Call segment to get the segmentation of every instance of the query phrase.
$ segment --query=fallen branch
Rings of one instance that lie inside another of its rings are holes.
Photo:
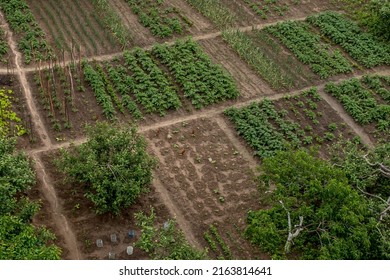
[[[372,163],[367,159],[368,154],[367,154],[363,156],[363,157],[369,166],[374,167],[379,166],[379,169],[377,169],[382,175],[388,178],[390,178],[390,168],[382,163],[376,162],[377,163]]]

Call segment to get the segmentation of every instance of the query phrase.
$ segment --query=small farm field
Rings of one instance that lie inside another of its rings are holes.
[[[204,235],[214,224],[222,239],[230,249],[231,255],[210,249],[210,256],[217,257],[240,259],[249,259],[262,256],[243,238],[242,233],[245,226],[245,214],[247,210],[258,207],[257,199],[258,195],[255,179],[254,169],[257,162],[253,158],[240,148],[241,144],[232,142],[224,131],[224,120],[220,117],[211,119],[203,118],[193,121],[180,123],[147,132],[145,136],[149,139],[151,150],[159,159],[159,166],[156,172],[157,182],[160,188],[165,189],[173,204],[178,210],[177,215],[183,217],[186,223],[184,232],[191,232],[195,239],[204,247],[209,247],[210,243],[205,240]]]

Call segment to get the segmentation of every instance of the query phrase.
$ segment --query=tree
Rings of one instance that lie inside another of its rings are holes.
[[[61,252],[60,248],[53,244],[47,244],[55,239],[55,235],[43,227],[37,228],[30,224],[25,222],[16,216],[8,215],[0,216],[0,259],[7,260],[15,259],[16,260],[56,260],[60,259]]]
[[[59,259],[61,254],[60,248],[51,243],[55,238],[54,234],[43,227],[37,228],[30,223],[34,215],[39,209],[39,204],[35,202],[30,201],[23,193],[31,188],[35,183],[35,174],[27,157],[21,153],[16,153],[15,148],[15,139],[5,139],[0,137],[0,259]]]
[[[276,257],[290,257],[290,252],[304,259],[377,259],[387,258],[386,249],[390,243],[384,237],[388,232],[378,228],[378,219],[377,212],[372,210],[371,203],[349,184],[347,176],[343,170],[327,161],[317,158],[305,150],[280,152],[274,157],[264,159],[261,178],[262,188],[268,188],[272,185],[277,187],[268,195],[269,207],[258,211],[250,211],[248,215],[248,226],[246,230],[246,236],[253,242]]]
[[[102,122],[93,127],[87,126],[86,131],[88,139],[86,143],[68,150],[62,149],[60,158],[55,162],[59,169],[65,173],[68,179],[74,182],[83,184],[86,191],[85,196],[93,202],[98,214],[110,212],[118,215],[122,209],[129,206],[134,203],[141,193],[145,192],[152,179],[152,170],[156,164],[156,160],[149,155],[146,151],[146,143],[143,137],[137,133],[136,127],[127,127],[121,128],[105,122]]]
[[[141,212],[136,213],[135,215],[137,226],[140,227],[142,233],[136,244],[138,247],[148,253],[154,260],[201,260],[207,258],[207,252],[203,250],[199,250],[191,246],[186,239],[182,231],[176,228],[176,222],[173,220],[168,220],[161,229],[155,226],[155,220],[156,216],[153,208],[151,208],[151,212],[149,216]]]

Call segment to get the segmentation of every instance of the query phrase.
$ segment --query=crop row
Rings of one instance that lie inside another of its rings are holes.
[[[333,12],[327,12],[317,15],[308,17],[307,21],[320,28],[321,32],[328,37],[335,43],[340,45],[350,56],[360,63],[369,68],[380,65],[390,64],[390,49],[389,44],[382,42],[371,34],[362,31],[358,25],[343,15]]]
[[[375,90],[373,91],[366,88],[359,79],[355,78],[336,84],[332,82],[327,84],[325,87],[325,91],[339,100],[345,109],[359,124],[364,125],[374,123],[379,131],[384,132],[388,132],[390,129],[390,107],[389,102],[379,102],[376,96]],[[362,80],[367,82],[369,87],[372,86],[371,78],[366,78]],[[386,89],[385,98],[388,92]]]
[[[203,51],[197,43],[190,39],[186,40],[178,40],[172,47],[165,44],[153,46],[152,54],[160,60],[162,64],[168,68],[175,80],[183,90],[184,96],[190,99],[194,107],[198,109],[207,105],[238,97],[239,93],[232,77],[219,65],[213,64],[210,59]]]
[[[294,97],[287,95],[283,100],[277,102],[284,102],[278,109],[277,103],[266,99],[258,103],[253,103],[247,107],[238,109],[233,107],[226,110],[225,113],[234,124],[239,135],[241,135],[255,151],[255,155],[262,157],[268,157],[274,155],[276,151],[287,149],[289,147],[295,148],[316,143],[321,144],[325,141],[332,141],[337,137],[334,133],[337,128],[336,123],[328,123],[323,117],[324,112],[319,110],[319,105],[322,101],[315,87]]]
[[[16,33],[21,35],[21,38],[18,43],[18,48],[23,52],[25,61],[28,65],[33,60],[44,60],[51,55],[52,51],[45,38],[45,34],[38,24],[25,0],[15,0],[11,1],[7,0],[0,0],[0,9],[3,11],[11,29]]]
[[[289,50],[293,52],[300,61],[310,66],[312,70],[322,78],[326,78],[341,73],[348,73],[352,71],[352,66],[339,50],[331,50],[329,45],[321,42],[320,36],[312,32],[309,25],[305,22],[291,21],[287,21],[266,28],[265,30],[279,39]]]
[[[130,6],[135,14],[138,15],[139,21],[142,25],[150,29],[153,35],[157,36],[161,38],[169,37],[175,34],[181,34],[187,29],[192,26],[192,22],[186,17],[182,15],[180,11],[175,7],[166,5],[164,0],[127,0],[127,2]]]

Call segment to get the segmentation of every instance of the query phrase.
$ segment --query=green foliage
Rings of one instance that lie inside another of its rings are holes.
[[[0,89],[0,137],[5,137],[11,135],[20,136],[26,133],[26,131],[21,124],[22,121],[16,114],[12,109],[12,104],[11,102],[13,98],[13,90]],[[13,127],[13,132],[12,130]]]
[[[233,79],[221,66],[213,64],[210,59],[203,51],[197,43],[190,39],[186,40],[178,40],[172,47],[166,44],[154,46],[152,52],[170,71],[175,79],[182,88],[185,96],[191,100],[194,107],[198,109],[207,105],[226,100],[238,97],[239,93]]]
[[[61,154],[60,158],[56,160],[56,164],[61,171],[63,171],[70,180],[84,185],[86,191],[85,196],[95,204],[96,213],[101,214],[109,212],[116,214],[120,214],[120,211],[134,203],[141,194],[146,191],[148,186],[152,180],[152,168],[156,166],[156,161],[146,151],[146,143],[143,137],[137,133],[136,127],[117,127],[105,122],[101,122],[94,127],[87,127],[86,132],[88,140],[87,142],[70,150],[61,150]]]
[[[32,59],[38,60],[42,60],[46,59],[52,55],[52,51],[45,39],[45,34],[38,24],[25,0],[0,0],[0,8],[4,14],[8,23],[9,23],[11,29],[16,33],[22,35],[18,43],[18,48],[23,52],[25,61],[28,65]]]
[[[182,231],[176,228],[176,222],[173,220],[168,220],[165,227],[159,229],[155,224],[156,215],[153,208],[151,208],[151,213],[148,215],[141,212],[136,213],[135,216],[137,225],[141,230],[141,236],[135,245],[148,253],[152,259],[157,260],[201,260],[207,258],[207,251],[197,249],[191,246],[186,239]]]
[[[92,65],[85,61],[84,60],[83,65],[84,75],[85,79],[89,84],[91,86],[98,103],[102,106],[104,115],[109,119],[115,119],[115,110],[114,106],[112,102],[112,98],[108,92],[107,94],[105,81],[101,75]]]
[[[384,103],[380,103],[375,99],[375,94],[363,86],[360,80],[355,78],[341,82],[338,85],[332,82],[327,84],[325,87],[325,91],[338,99],[349,114],[359,123],[363,125],[374,123],[377,125],[377,129],[385,134],[390,131],[390,106],[388,102]],[[366,77],[362,80],[369,84],[369,87],[375,87],[370,78]]]
[[[321,42],[320,36],[310,31],[310,27],[307,23],[295,21],[286,21],[266,28],[265,30],[276,37],[280,39],[280,40],[301,62],[310,66],[314,73],[318,74],[322,78],[327,78],[336,74],[352,72],[352,66],[339,50],[332,50],[330,46]]]
[[[9,47],[8,47],[4,32],[1,28],[0,30],[0,60],[2,60],[4,56],[8,53],[9,49]]]
[[[272,14],[276,14],[280,16],[283,16],[288,10],[289,12],[289,7],[287,3],[285,3],[287,1],[271,0],[266,0],[262,1],[254,0],[244,0],[244,1],[252,10],[254,12],[258,15],[262,17],[263,19],[267,19],[267,15]],[[280,2],[284,2],[284,3],[280,3]]]
[[[388,28],[390,25],[390,2],[387,0],[364,0],[366,1],[358,0],[339,0],[346,11],[348,13],[362,25],[366,27],[373,33],[384,40],[390,41],[390,29]]]
[[[299,223],[299,216],[303,217],[302,232],[293,240],[292,253],[303,259],[375,259],[384,257],[380,248],[380,234],[377,228],[377,215],[371,211],[370,203],[349,185],[347,177],[343,171],[324,160],[316,158],[303,150],[293,152],[279,152],[273,157],[263,160],[261,180],[263,187],[269,187],[271,183],[277,187],[268,197],[271,202],[267,210],[251,211],[248,216],[248,226],[246,232],[247,237],[253,242],[273,255],[286,257],[284,249],[288,234],[287,211],[291,214],[292,226]]]
[[[27,223],[15,216],[8,215],[0,216],[0,259],[5,260],[56,260],[60,259],[61,249],[49,242],[55,239],[54,234],[44,228],[37,228],[32,225]]]
[[[23,193],[31,188],[35,183],[35,175],[26,156],[15,151],[15,140],[0,137],[0,259],[6,260],[15,259],[60,259],[61,250],[56,246],[50,244],[56,237],[43,227],[37,228],[30,224],[34,215],[39,209],[39,205],[23,196]]]
[[[305,128],[299,123],[291,119],[286,113],[285,109],[277,110],[273,102],[266,99],[259,103],[253,103],[247,107],[238,109],[233,107],[226,110],[225,113],[235,125],[238,134],[242,136],[255,151],[255,154],[261,157],[266,157],[273,156],[276,151],[285,150],[290,147],[295,148],[305,145],[312,145],[314,136],[311,126],[305,133]],[[303,118],[316,124],[319,122],[315,113],[307,109],[308,104],[314,103],[318,103],[321,99],[316,89],[314,88],[303,92],[299,96],[293,97],[297,100],[297,104],[304,106],[298,110],[293,104],[291,99],[287,99],[285,102],[289,103],[292,111]],[[302,100],[309,100],[310,102],[306,103]],[[305,113],[303,116],[300,112]]]
[[[130,91],[134,92],[134,94],[137,100],[145,109],[147,113],[158,112],[162,115],[165,115],[166,111],[172,109],[178,109],[181,105],[181,103],[176,90],[171,79],[158,67],[156,63],[148,53],[140,48],[136,48],[133,52],[124,51],[124,64],[132,73],[131,77],[125,78]]]
[[[335,43],[340,45],[353,58],[360,63],[369,68],[380,65],[390,65],[390,48],[388,44],[381,42],[371,34],[362,31],[357,24],[340,14],[333,12],[326,12],[321,14],[309,17],[307,20],[314,25],[320,28],[321,32],[328,37]]]
[[[181,14],[181,13],[176,7],[166,4],[164,0],[127,0],[126,2],[129,4],[133,12],[137,15],[140,23],[144,26],[150,29],[153,35],[157,36],[161,38],[171,37],[175,34],[182,34],[184,30],[192,26],[192,22],[187,18]]]

